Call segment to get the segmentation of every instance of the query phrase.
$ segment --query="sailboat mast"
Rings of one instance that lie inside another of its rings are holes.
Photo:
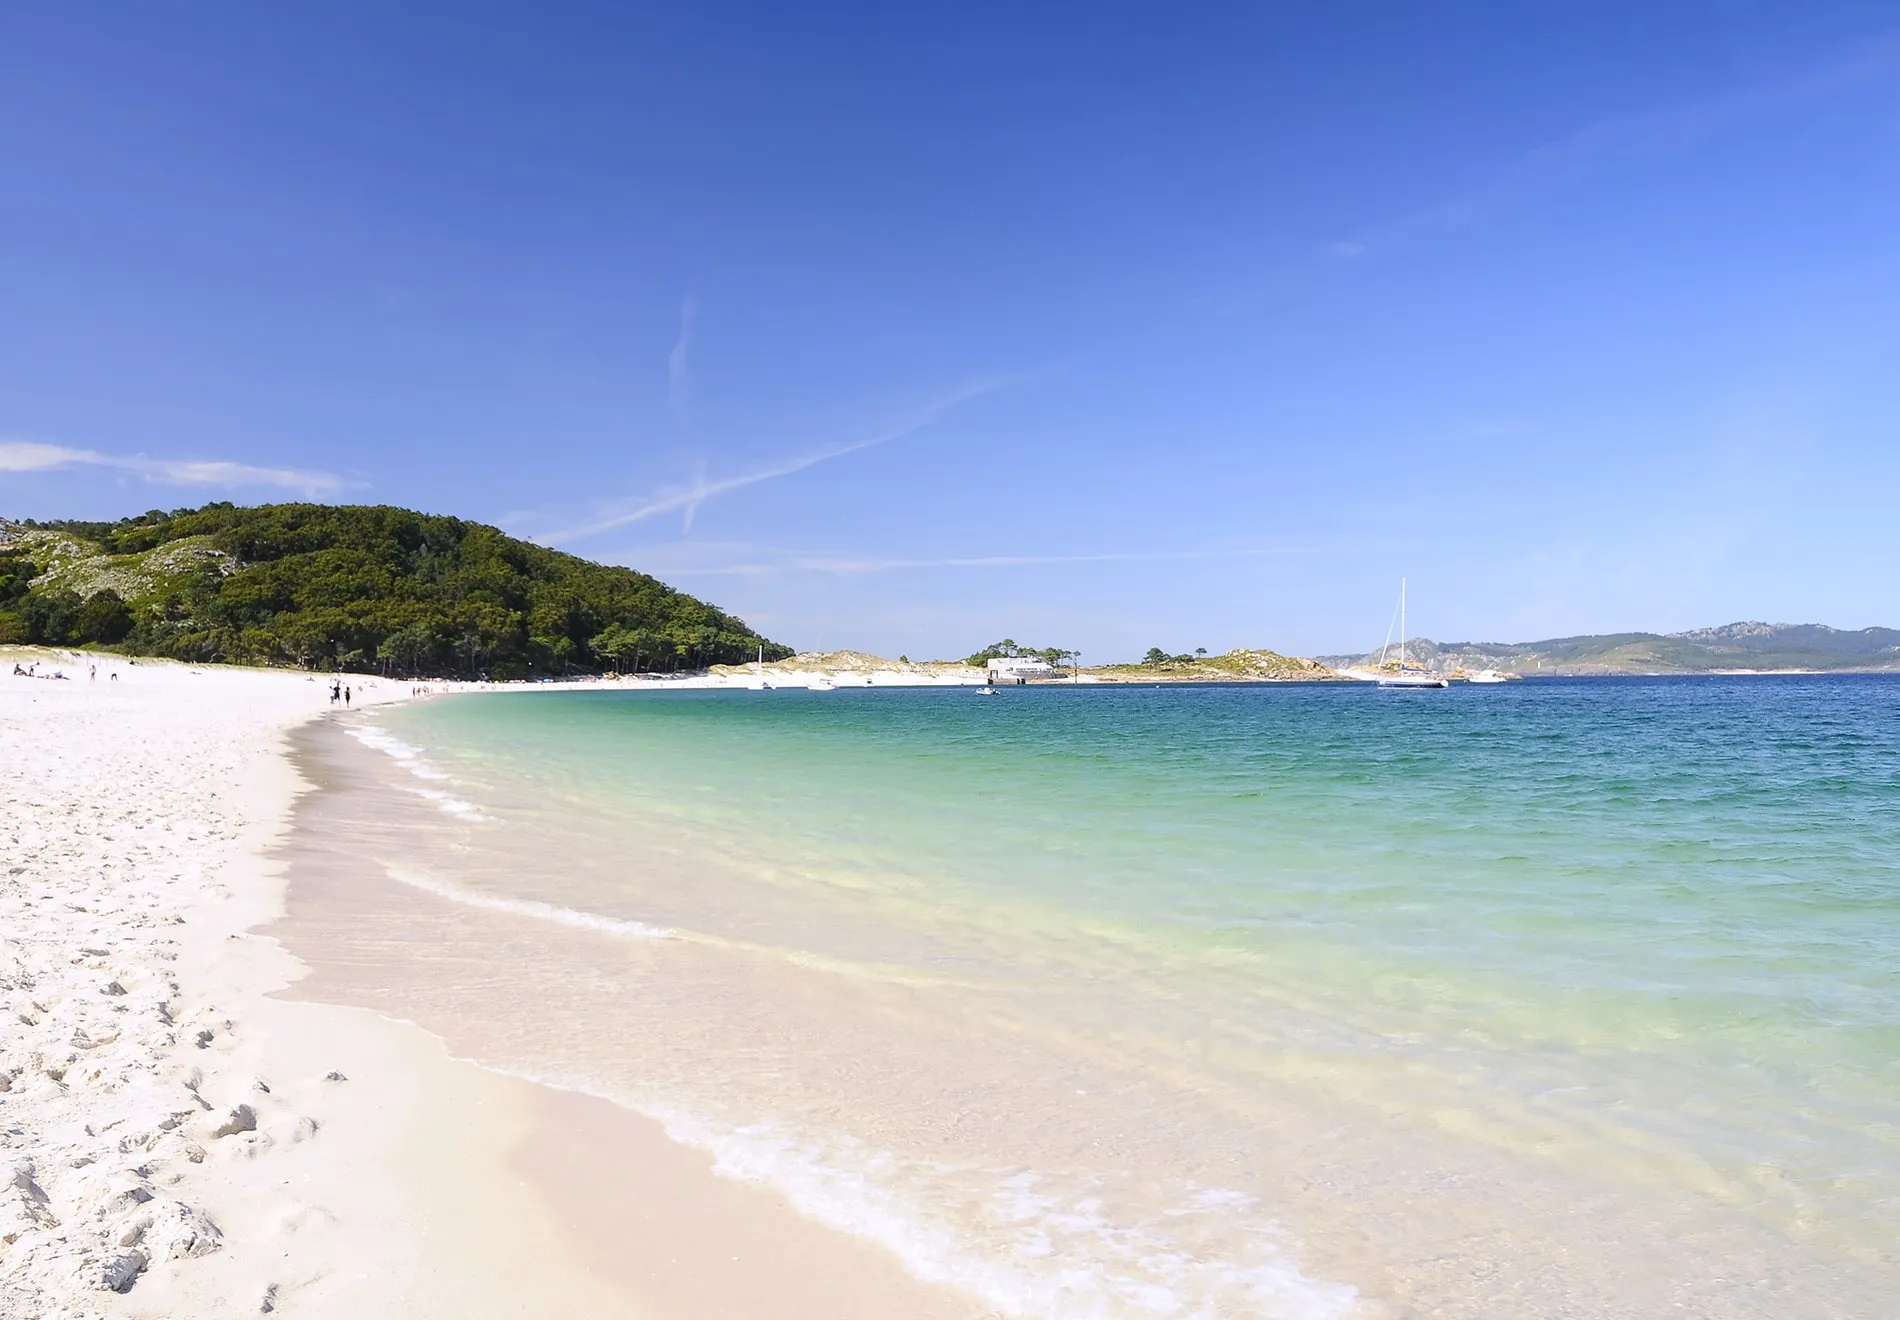
[[[1402,576],[1401,585],[1400,630],[1400,650],[1399,665],[1402,672],[1407,658],[1406,641],[1406,579]]]

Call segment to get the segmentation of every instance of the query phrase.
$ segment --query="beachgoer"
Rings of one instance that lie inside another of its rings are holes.
[[[343,701],[347,708],[351,700],[351,689],[346,686],[343,690]]]

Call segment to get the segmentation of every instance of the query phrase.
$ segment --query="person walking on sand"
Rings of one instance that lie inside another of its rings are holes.
[[[340,681],[335,681],[332,685],[330,695],[331,704],[337,703],[340,698],[341,692],[341,688]]]
[[[350,706],[351,696],[351,689],[346,686],[343,690],[343,701],[346,707]]]

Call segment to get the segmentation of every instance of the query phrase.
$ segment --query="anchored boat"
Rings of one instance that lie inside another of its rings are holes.
[[[1397,672],[1385,673],[1386,654],[1390,644],[1390,633],[1388,632],[1387,647],[1382,647],[1378,684],[1382,688],[1419,689],[1442,689],[1450,687],[1446,677],[1429,672],[1424,666],[1409,661],[1406,652],[1406,581],[1402,577],[1399,607],[1399,650]]]

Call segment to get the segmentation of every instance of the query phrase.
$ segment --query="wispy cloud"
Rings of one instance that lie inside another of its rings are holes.
[[[142,455],[114,455],[42,442],[22,441],[0,441],[0,473],[49,471],[73,467],[95,467],[131,473],[158,484],[221,487],[269,486],[315,495],[335,492],[351,484],[333,474],[306,470],[261,467],[228,461],[155,459]]]
[[[1889,36],[1856,50],[1850,58],[1778,80],[1758,83],[1723,96],[1599,119],[1530,148],[1497,166],[1489,176],[1457,195],[1387,223],[1349,254],[1388,253],[1432,232],[1460,228],[1522,198],[1575,186],[1605,171],[1638,162],[1659,160],[1695,149],[1739,120],[1837,92],[1892,73],[1900,46]]]
[[[823,463],[898,440],[934,424],[962,403],[1000,389],[1021,377],[1005,375],[970,383],[938,398],[895,423],[866,436],[722,478],[700,476],[690,483],[660,489],[589,521],[536,537],[545,543],[562,543],[582,539],[664,514],[683,511],[688,519],[707,500],[770,480],[800,472]]]
[[[1325,553],[1317,547],[1257,547],[1253,548],[1110,552],[1075,554],[952,556],[916,558],[884,558],[791,552],[751,550],[752,558],[746,561],[699,565],[642,565],[643,571],[662,576],[738,576],[790,573],[860,574],[929,569],[980,569],[1046,565],[1128,562],[1169,562],[1291,556]]]
[[[1438,201],[1379,222],[1355,227],[1357,232],[1319,245],[1295,259],[1275,263],[1244,282],[1209,294],[1203,302],[1230,313],[1305,287],[1306,281],[1343,266],[1396,255],[1438,237],[1463,230],[1525,198],[1577,186],[1606,171],[1638,162],[1661,160],[1693,150],[1739,122],[1893,78],[1900,72],[1900,28],[1877,33],[1826,60],[1752,82],[1720,95],[1602,118],[1576,127],[1497,163],[1486,175]]]
[[[698,309],[696,297],[689,293],[682,302],[679,331],[668,358],[669,406],[676,414],[684,411],[690,399],[692,385],[689,362],[689,355]]]

